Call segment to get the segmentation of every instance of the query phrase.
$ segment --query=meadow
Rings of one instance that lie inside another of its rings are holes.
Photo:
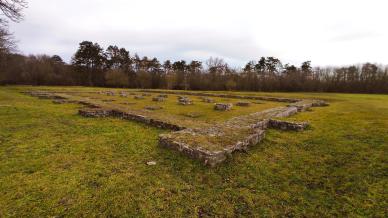
[[[234,94],[271,96],[297,98],[316,98],[330,102],[330,107],[315,108],[308,112],[300,113],[287,119],[298,121],[309,121],[312,127],[302,132],[269,130],[263,142],[254,146],[247,152],[239,152],[220,165],[210,168],[175,151],[158,146],[158,134],[169,131],[147,126],[139,123],[112,118],[89,119],[79,116],[77,112],[81,106],[76,104],[53,104],[51,100],[42,100],[20,93],[29,90],[48,90],[97,91],[114,89],[74,87],[52,87],[6,86],[0,88],[0,217],[92,216],[155,217],[235,217],[239,216],[262,217],[284,216],[291,217],[355,217],[359,216],[386,217],[388,213],[388,95],[318,93],[277,93],[239,92]],[[231,115],[218,116],[202,105],[204,113],[199,119],[208,122],[222,120],[239,113],[248,113],[259,108],[247,108],[231,111]],[[195,112],[194,107],[184,106],[186,111],[177,110],[175,105],[168,100],[166,109],[171,115],[182,117],[182,113]],[[265,107],[269,104],[258,104],[253,107]],[[153,167],[146,164],[150,161],[156,161]],[[144,106],[139,102],[137,110]]]

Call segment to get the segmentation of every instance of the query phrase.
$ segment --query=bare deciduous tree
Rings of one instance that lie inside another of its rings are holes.
[[[4,54],[15,51],[16,49],[16,44],[12,34],[5,28],[0,26],[0,54]]]
[[[27,2],[24,0],[0,0],[0,9],[5,16],[12,21],[16,22],[20,21],[23,17],[22,13],[21,12],[26,6],[27,8]]]

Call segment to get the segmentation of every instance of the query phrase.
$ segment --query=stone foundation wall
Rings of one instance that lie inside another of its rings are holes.
[[[216,110],[223,111],[227,111],[232,109],[233,105],[234,104],[228,103],[215,103],[214,105],[214,109]]]
[[[207,97],[212,97],[231,98],[242,99],[261,100],[271,101],[282,102],[294,103],[302,100],[299,99],[287,98],[274,97],[260,96],[247,96],[228,94],[209,93],[199,92],[192,92],[172,91],[168,91],[148,90],[141,90],[142,92],[159,93],[167,94],[184,95],[200,96]]]
[[[175,141],[171,138],[169,134],[161,134],[159,137],[159,145],[163,147],[169,148],[180,152],[189,157],[201,161],[205,166],[213,167],[221,163],[227,159],[233,152],[238,151],[245,151],[251,146],[255,145],[260,142],[264,139],[265,134],[264,130],[258,130],[252,134],[247,136],[244,140],[236,142],[235,144],[228,146],[224,149],[220,151],[208,151],[200,147],[195,149],[187,144],[181,142]],[[185,131],[191,131],[189,130],[182,130]]]
[[[81,116],[88,117],[98,118],[105,117],[112,117],[139,122],[142,123],[152,126],[164,129],[168,129],[170,130],[177,131],[185,129],[185,127],[180,126],[173,124],[160,120],[149,118],[145,116],[128,112],[126,112],[114,109],[94,108],[85,108],[78,111]]]
[[[293,122],[276,120],[270,119],[268,124],[270,128],[274,128],[284,130],[301,131],[305,130],[309,125],[309,123],[307,122]]]
[[[78,112],[81,116],[88,117],[98,118],[111,116],[112,112],[113,111],[107,110],[106,110],[99,108],[83,108],[85,109],[80,109]]]

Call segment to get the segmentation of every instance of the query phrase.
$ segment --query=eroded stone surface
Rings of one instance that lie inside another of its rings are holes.
[[[215,103],[214,105],[214,109],[216,110],[223,111],[227,111],[232,109],[233,105],[234,104],[228,103]]]
[[[92,117],[97,118],[102,117],[106,117],[110,116],[112,112],[110,110],[106,110],[101,108],[83,108],[85,109],[81,109],[78,111],[81,116],[88,117]]]
[[[301,131],[305,130],[309,125],[309,123],[307,122],[296,122],[284,121],[280,120],[270,119],[268,125],[269,123],[269,127],[284,130]]]
[[[192,105],[193,103],[193,101],[187,97],[182,96],[178,96],[178,103],[181,105]]]

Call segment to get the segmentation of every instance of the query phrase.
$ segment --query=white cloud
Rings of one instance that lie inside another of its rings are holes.
[[[69,0],[65,1],[53,0],[30,0],[29,8],[25,10],[25,21],[11,26],[20,42],[19,49],[26,54],[35,53],[60,54],[68,61],[77,48],[79,41],[88,40],[97,42],[105,47],[111,44],[116,44],[140,55],[155,56],[162,60],[196,59],[205,60],[209,55],[222,57],[233,65],[242,65],[251,59],[257,59],[261,56],[275,56],[286,62],[297,64],[309,59],[316,65],[337,65],[357,63],[367,61],[388,64],[388,42],[388,29],[386,25],[388,15],[385,11],[388,5],[387,0],[292,0],[242,0],[238,1],[216,0],[209,1],[201,0],[167,0],[163,1],[153,0],[144,1],[138,0]]]

